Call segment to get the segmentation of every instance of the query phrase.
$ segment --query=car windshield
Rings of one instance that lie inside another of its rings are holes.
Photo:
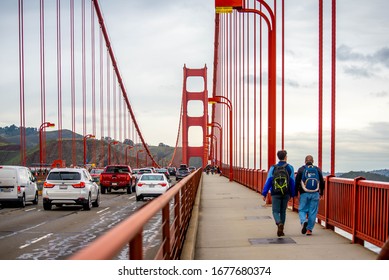
[[[128,167],[112,166],[108,166],[106,170],[107,173],[126,173],[130,172]]]
[[[101,169],[92,169],[90,173],[91,174],[101,174],[103,170]]]
[[[150,173],[152,173],[150,169],[141,169],[140,171],[139,169],[139,174]]]
[[[141,177],[141,181],[164,181],[164,179],[163,175],[154,174],[150,175],[152,174],[148,175],[144,175]]]
[[[81,178],[81,174],[78,172],[60,171],[58,172],[50,172],[47,179],[50,180],[80,180]]]

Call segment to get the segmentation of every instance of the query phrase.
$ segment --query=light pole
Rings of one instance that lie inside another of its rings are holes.
[[[217,147],[217,138],[216,136],[212,134],[209,134],[205,136],[209,138],[210,138],[211,143],[210,147],[211,145],[211,150],[210,154],[211,158],[211,162],[214,163],[216,162],[217,164],[217,149],[212,147]],[[215,145],[213,145],[213,139],[215,139]],[[214,165],[213,163],[212,165]]]
[[[85,135],[83,139],[84,151],[84,168],[86,165],[86,139],[91,138],[95,138],[95,135],[91,134],[86,134],[88,135]]]
[[[127,153],[128,155],[128,150],[132,149],[133,148],[135,147],[133,146],[128,146],[125,153],[125,162],[127,166],[128,164],[128,156]]]
[[[108,143],[108,165],[112,164],[111,163],[111,144],[114,145],[118,144],[119,142],[115,140],[114,140]]]
[[[232,151],[233,147],[232,142],[233,137],[232,126],[232,105],[231,101],[227,98],[223,96],[216,96],[208,98],[208,103],[213,104],[218,103],[223,104],[228,106],[229,110],[229,159],[229,181],[233,181],[233,164]]]
[[[42,136],[42,130],[45,128],[49,127],[53,127],[56,125],[53,123],[47,122],[43,122],[45,123],[42,123],[39,129],[39,137],[40,153],[40,168],[42,168],[43,160],[43,153]]]
[[[221,164],[222,160],[222,139],[223,141],[222,134],[222,128],[220,124],[220,123],[213,121],[212,123],[208,123],[207,126],[210,127],[215,127],[219,129],[220,142],[219,157],[219,165]],[[213,134],[212,132],[211,134]]]
[[[139,167],[139,153],[145,151],[143,150],[138,150],[136,156],[136,165],[138,169]]]

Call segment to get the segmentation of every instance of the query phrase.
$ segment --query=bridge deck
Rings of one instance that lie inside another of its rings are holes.
[[[201,187],[198,202],[194,211],[184,250],[181,259],[210,260],[284,260],[290,259],[299,260],[309,259],[318,260],[372,260],[377,258],[377,253],[357,244],[352,244],[350,240],[316,223],[312,236],[301,235],[301,228],[297,213],[288,209],[284,237],[279,239],[276,234],[276,227],[273,220],[271,206],[266,206],[259,193],[253,191],[235,182],[229,182],[227,178],[216,175],[203,175],[203,183]]]

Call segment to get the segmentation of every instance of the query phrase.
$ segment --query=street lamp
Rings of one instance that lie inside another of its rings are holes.
[[[111,163],[111,144],[114,145],[118,144],[119,142],[115,140],[114,140],[108,143],[108,165],[112,164]]]
[[[205,136],[209,138],[210,138],[211,144],[210,143],[211,149],[210,154],[211,158],[211,162],[215,163],[215,160],[217,164],[217,149],[212,147],[216,146],[217,148],[217,138],[216,136],[212,134],[208,134],[208,135]],[[213,145],[213,139],[215,139],[215,145]],[[214,165],[213,163],[212,165]]]
[[[40,168],[42,168],[43,160],[43,153],[42,136],[42,130],[45,128],[49,127],[53,127],[56,125],[53,123],[47,122],[43,122],[45,123],[42,123],[39,129],[39,137],[40,153]]]
[[[222,127],[221,127],[220,123],[213,121],[212,123],[208,123],[207,126],[210,127],[215,127],[219,129],[220,141],[219,158],[219,165],[221,164],[222,160],[222,139],[223,141],[222,134]]]
[[[86,134],[88,135],[85,135],[83,139],[84,149],[84,168],[86,165],[86,139],[91,138],[95,138],[95,135],[91,134]]]
[[[128,155],[128,150],[132,149],[133,148],[135,147],[133,146],[128,146],[125,153],[125,162],[127,166],[128,162],[128,156],[127,153]]]
[[[227,98],[223,96],[216,96],[208,98],[208,103],[211,104],[220,103],[228,106],[230,114],[229,115],[229,139],[230,137],[229,146],[229,166],[230,164],[229,171],[229,181],[233,181],[233,164],[232,151],[233,147],[232,142],[233,137],[232,130],[232,105],[231,101]]]
[[[143,150],[138,150],[136,156],[136,165],[138,169],[139,167],[139,153],[145,151]]]

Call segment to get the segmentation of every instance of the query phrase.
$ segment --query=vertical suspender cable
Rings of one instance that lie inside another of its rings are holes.
[[[284,132],[285,124],[285,5],[284,0],[282,0],[282,126],[282,131],[281,135],[282,139],[282,149],[286,148],[285,147],[285,136]]]
[[[318,84],[319,88],[318,87],[319,93],[319,106],[318,110],[319,114],[318,133],[318,165],[321,169],[322,167],[322,154],[323,132],[323,0],[319,0],[319,86]]]
[[[96,86],[95,81],[96,83],[95,70],[95,48],[95,25],[94,12],[93,1],[91,1],[91,64],[92,62],[91,71],[92,75],[91,80],[92,86],[91,84],[92,98],[92,131],[93,135],[96,135]],[[92,157],[92,162],[96,163],[96,155],[97,153],[96,142],[97,141],[93,140]]]
[[[332,74],[331,89],[332,93],[331,112],[331,174],[335,176],[335,129],[336,121],[335,117],[336,103],[336,0],[332,0]]]
[[[86,26],[85,19],[85,0],[82,0],[82,16],[82,66],[82,94],[83,114],[83,135],[84,137],[87,133],[86,122],[86,64],[85,37],[85,31]]]
[[[70,40],[71,46],[70,44],[71,52],[70,50],[71,56],[71,108],[72,130],[72,162],[74,166],[77,165],[76,152],[76,139],[75,135],[76,131],[75,112],[75,65],[74,44],[74,0],[70,0]]]
[[[25,104],[24,81],[24,14],[23,10],[24,6],[23,0],[19,0],[18,5],[18,9],[19,31],[19,68],[20,100],[20,149],[21,165],[26,165],[26,149],[25,126]]]
[[[253,163],[254,169],[257,169],[257,144],[256,139],[257,139],[256,135],[257,129],[256,131],[257,126],[256,122],[257,118],[257,95],[256,97],[257,91],[257,79],[256,75],[257,55],[257,49],[256,51],[257,45],[257,18],[258,17],[254,16],[254,39],[253,37],[254,42],[253,51],[254,51],[253,55],[254,67],[253,72],[254,70],[254,79],[253,83],[254,87],[254,95],[253,104],[254,106],[253,111],[254,109],[253,116],[254,123],[253,128],[253,143],[254,141],[253,148],[254,161]],[[256,9],[256,1],[254,1],[254,9]]]
[[[62,160],[62,61],[61,38],[61,8],[60,10],[61,5],[61,1],[57,0],[57,6],[56,4],[57,14],[57,19],[56,17],[57,23],[57,77],[57,86],[58,106],[58,158]]]
[[[47,122],[46,121],[46,111],[45,104],[46,100],[45,91],[45,58],[44,35],[44,1],[40,0],[40,66],[41,98],[41,123]],[[44,129],[42,132],[42,147],[43,147],[41,152],[42,154],[42,158],[43,162],[46,162],[46,133]]]
[[[102,32],[100,29],[99,36],[99,44],[100,60],[99,64],[100,70],[100,126],[101,136],[103,140],[104,134],[104,105],[103,78],[103,45]],[[104,154],[105,156],[104,147],[104,141],[101,141],[100,157],[102,161],[101,165],[104,166],[105,165],[104,160]]]

